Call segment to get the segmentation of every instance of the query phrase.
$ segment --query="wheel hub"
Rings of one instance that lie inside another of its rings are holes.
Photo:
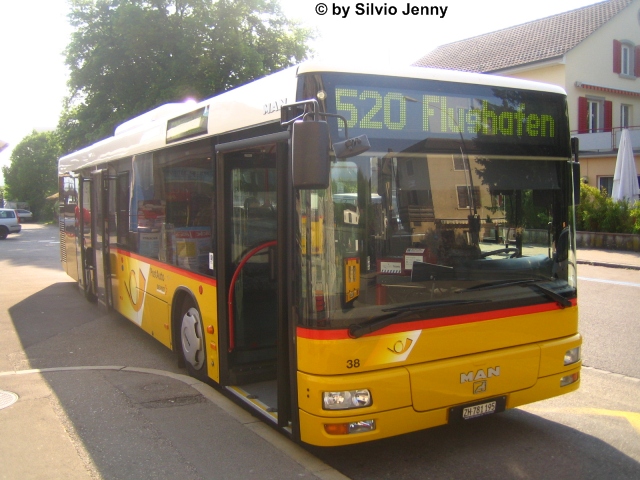
[[[196,369],[201,368],[203,363],[204,355],[202,355],[203,343],[201,336],[202,329],[198,311],[194,308],[190,308],[184,315],[182,320],[181,331],[182,350],[185,360],[191,364]]]

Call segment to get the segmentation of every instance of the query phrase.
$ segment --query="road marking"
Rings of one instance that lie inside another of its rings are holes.
[[[595,282],[611,284],[626,286],[628,286],[640,288],[640,283],[627,282],[601,279],[594,278],[582,277],[578,276],[578,280]]]
[[[541,414],[546,413],[570,413],[580,415],[589,415],[625,418],[640,435],[640,413],[623,411],[611,410],[595,408],[578,407],[556,408],[538,408],[534,407],[523,409],[535,413]]]

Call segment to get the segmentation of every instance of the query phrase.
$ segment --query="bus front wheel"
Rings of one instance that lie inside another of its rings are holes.
[[[207,373],[206,350],[204,336],[204,330],[200,312],[196,304],[191,298],[187,297],[183,304],[180,317],[180,343],[183,360],[189,374],[194,377],[204,381],[207,379]]]

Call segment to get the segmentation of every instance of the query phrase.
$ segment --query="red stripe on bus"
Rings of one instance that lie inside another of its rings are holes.
[[[440,318],[405,322],[388,326],[376,332],[365,335],[366,336],[377,336],[408,331],[421,330],[492,320],[501,318],[519,316],[554,311],[562,308],[553,303],[546,303],[544,304],[513,308]],[[297,336],[301,338],[321,340],[336,340],[349,339],[348,329],[325,330],[313,329],[302,327],[297,327]],[[572,307],[577,305],[577,299],[571,299]]]
[[[125,256],[152,265],[157,268],[160,268],[167,271],[216,287],[217,287],[217,279],[209,277],[170,265],[125,250],[116,249],[117,254]]]

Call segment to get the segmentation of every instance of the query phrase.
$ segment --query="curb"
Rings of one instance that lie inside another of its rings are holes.
[[[623,269],[627,269],[640,271],[640,266],[636,265],[622,264],[617,264],[613,263],[596,261],[584,260],[577,260],[577,264],[582,264],[594,266],[598,266],[612,268]]]

